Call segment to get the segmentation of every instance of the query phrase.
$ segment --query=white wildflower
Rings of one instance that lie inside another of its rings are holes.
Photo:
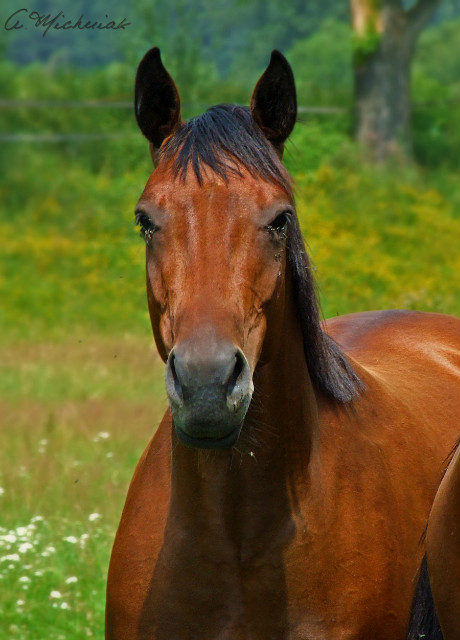
[[[78,540],[75,536],[68,536],[64,538],[64,541],[66,541],[70,543],[75,544],[79,541]]]
[[[25,542],[26,543],[22,543],[18,548],[19,553],[23,553],[33,548],[33,546],[31,543]]]
[[[91,513],[88,518],[91,522],[98,520],[102,516],[98,513]]]
[[[0,558],[0,561],[12,561],[10,562],[16,561],[16,562],[20,560],[20,556],[17,554],[10,554]]]
[[[67,610],[71,609],[70,608],[69,604],[65,602],[62,602],[60,605],[60,609]]]
[[[31,518],[31,523],[40,522],[38,521],[42,521],[45,519],[42,516],[38,515]]]
[[[66,584],[70,584],[75,583],[79,580],[78,579],[76,576],[71,576],[65,580]]]
[[[58,599],[62,598],[62,594],[58,591],[56,590],[52,590],[50,594],[50,598],[54,599]]]
[[[24,583],[29,583],[31,581],[30,577],[26,576],[22,576],[19,578],[19,582]]]
[[[15,543],[17,539],[15,535],[13,534],[8,534],[4,536],[3,535],[1,539],[7,542],[11,543]]]
[[[2,487],[0,487],[0,496],[3,496],[5,492],[4,488]]]

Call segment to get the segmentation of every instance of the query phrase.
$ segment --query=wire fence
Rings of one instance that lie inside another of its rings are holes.
[[[139,138],[137,133],[78,133],[52,134],[32,134],[24,133],[4,134],[0,133],[0,141],[5,142],[45,143],[49,143],[71,141],[91,141],[108,140],[132,138]]]
[[[115,100],[111,98],[106,99],[72,100],[32,100],[0,99],[0,109],[77,109],[133,109],[133,100]],[[137,135],[129,132],[107,133],[76,132],[66,133],[55,133],[0,132],[0,141],[8,143],[20,142],[25,143],[53,143],[69,141],[95,141],[133,138]],[[302,114],[322,115],[326,116],[347,114],[351,112],[351,108],[347,107],[327,106],[302,106],[298,106],[298,112]],[[453,104],[460,106],[459,101],[454,99],[448,100],[440,100],[412,103],[412,110],[437,108],[441,105]],[[183,107],[196,109],[208,107],[210,105],[198,103],[186,103]]]
[[[80,101],[72,100],[27,100],[5,99],[0,99],[0,109],[35,108],[108,108],[120,108],[125,109],[132,108],[133,102],[129,100],[117,100],[109,99],[105,100],[97,99],[84,100]]]
[[[101,108],[133,109],[133,100],[115,100],[109,99],[105,100],[95,99],[78,101],[72,100],[30,100],[0,99],[0,109],[37,108],[80,108],[84,109]],[[301,112],[307,112],[327,114],[332,113],[342,113],[347,111],[348,109],[344,107],[326,106],[300,106],[298,110]],[[189,108],[206,108],[210,106],[205,103],[183,103],[184,107]]]
[[[9,143],[49,143],[95,141],[137,138],[138,134],[129,132],[107,133],[74,132],[68,133],[54,133],[0,132],[0,142]],[[87,100],[81,101],[57,100],[10,100],[0,99],[0,109],[46,109],[50,108],[63,109],[133,109],[133,101],[123,100]],[[298,109],[299,113],[326,115],[342,114],[347,113],[348,109],[341,107],[309,106],[300,106]],[[185,103],[184,108],[201,109],[209,107],[209,105],[196,103],[190,104]]]

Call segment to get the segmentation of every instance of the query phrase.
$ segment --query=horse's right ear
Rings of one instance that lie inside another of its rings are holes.
[[[278,50],[273,50],[269,65],[258,81],[251,97],[250,107],[253,118],[266,137],[274,146],[281,157],[285,141],[293,130],[296,121],[297,111],[297,104],[295,83],[292,69],[284,56]]]
[[[138,125],[141,131],[150,143],[150,150],[155,164],[157,164],[159,148],[164,140],[178,129],[182,123],[180,112],[180,97],[174,82],[162,63],[159,48],[155,47],[148,51],[138,66],[135,83],[135,114]]]

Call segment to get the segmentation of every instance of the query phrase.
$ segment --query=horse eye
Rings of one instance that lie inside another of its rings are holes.
[[[141,227],[140,234],[147,242],[150,241],[153,235],[160,228],[144,213],[137,213],[135,220],[135,225]]]
[[[283,212],[276,216],[274,220],[266,227],[269,232],[274,236],[281,238],[286,238],[286,231],[289,219],[289,213]]]

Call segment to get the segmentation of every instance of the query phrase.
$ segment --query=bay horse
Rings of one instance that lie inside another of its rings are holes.
[[[447,316],[406,311],[364,312],[321,322],[312,273],[295,210],[292,182],[282,164],[283,147],[296,122],[296,94],[293,73],[283,54],[273,50],[269,64],[254,88],[249,108],[220,104],[187,122],[182,122],[178,89],[162,63],[159,50],[153,47],[139,63],[135,86],[135,113],[140,130],[148,140],[155,168],[137,204],[136,217],[146,244],[147,298],[154,338],[165,365],[169,408],[136,467],[112,550],[107,587],[106,640],[201,640],[402,639],[406,636],[415,575],[423,554],[419,541],[440,479],[442,463],[457,436],[460,408],[458,401],[460,321]]]
[[[428,640],[458,640],[460,636],[460,440],[459,440],[436,494],[429,517],[425,535],[426,541],[426,552],[422,565],[411,614],[408,640],[417,640],[421,638]]]

